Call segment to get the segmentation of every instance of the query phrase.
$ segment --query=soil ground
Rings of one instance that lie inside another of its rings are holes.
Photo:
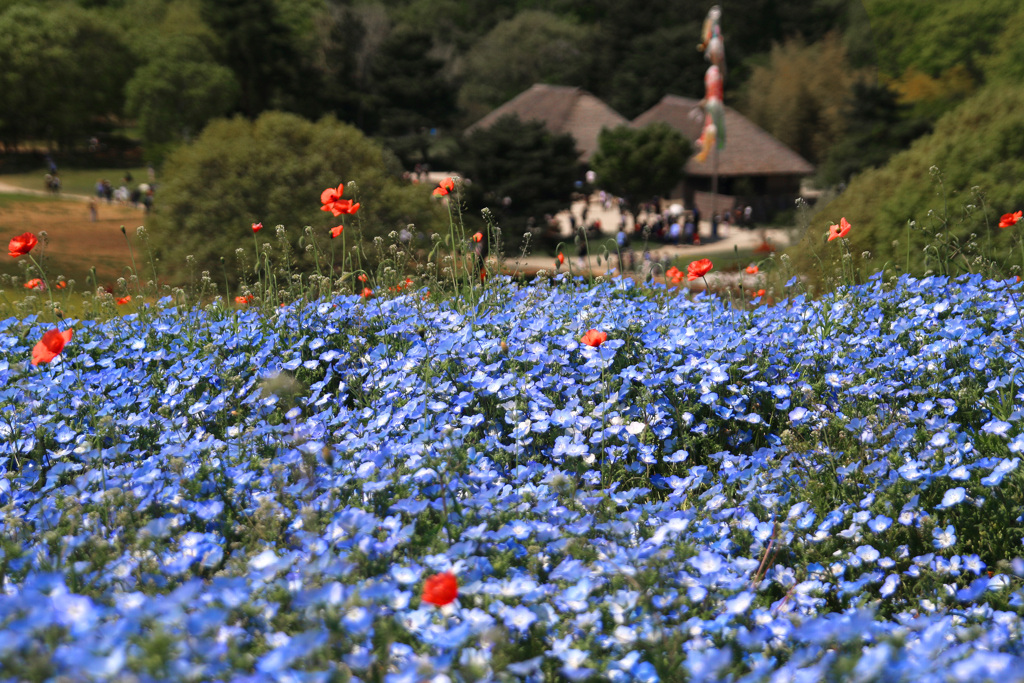
[[[95,266],[99,285],[112,284],[132,263],[128,245],[120,228],[124,226],[136,252],[136,259],[141,269],[145,255],[140,253],[135,229],[146,221],[142,209],[103,203],[97,205],[97,221],[91,221],[88,203],[84,198],[67,197],[55,198],[44,195],[22,194],[24,190],[15,187],[18,194],[0,194],[0,243],[5,246],[12,237],[29,231],[40,237],[40,244],[32,254],[40,261],[50,277],[62,276],[75,279],[79,290],[83,289],[91,268]],[[4,254],[0,264],[0,272],[19,276],[23,273],[18,262],[25,258],[13,259]],[[7,188],[0,187],[1,193]]]

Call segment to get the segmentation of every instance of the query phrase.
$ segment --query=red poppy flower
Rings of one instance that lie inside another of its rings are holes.
[[[116,299],[116,304],[121,305],[126,304],[131,302],[132,298],[130,295],[126,295],[128,296],[121,297]]]
[[[67,282],[62,280],[56,283],[55,286],[56,289],[62,289],[67,287]]]
[[[344,189],[344,183],[342,183],[336,188],[328,188],[323,191],[321,195],[321,200],[322,204],[330,204],[337,201],[342,197]]]
[[[367,287],[364,287],[360,295],[364,298],[371,298],[373,295],[373,290]]]
[[[605,332],[594,329],[589,329],[582,337],[580,341],[584,344],[593,347],[598,347],[607,340],[607,333]]]
[[[745,272],[750,275],[754,275],[758,273],[759,269],[757,265],[752,264],[745,269]]]
[[[422,601],[439,607],[447,605],[454,601],[458,595],[458,582],[456,576],[449,572],[443,572],[427,578],[424,584],[422,596]]]
[[[714,267],[710,260],[705,258],[690,263],[687,268],[688,280],[691,281],[695,280],[704,276]]]
[[[757,290],[754,295],[754,298],[756,298],[764,296],[766,290],[762,288],[762,289]]]
[[[63,331],[56,329],[51,330],[45,333],[33,349],[32,354],[32,364],[37,365],[41,363],[49,363],[61,353],[66,343],[70,341],[74,333],[70,328]]]
[[[331,237],[332,239],[336,238],[342,234],[344,226],[343,225],[339,225],[334,227],[330,231]]]
[[[438,187],[434,189],[433,194],[435,196],[442,196],[448,194],[454,190],[454,178],[448,177],[441,181]]]
[[[255,222],[257,223],[252,223],[252,231],[255,233],[262,229],[263,227],[262,223],[260,222]]]
[[[1003,215],[1000,219],[999,224],[999,228],[1006,228],[1014,225],[1024,217],[1024,211],[1019,210],[1014,213],[1008,213]]]
[[[472,241],[476,243],[482,242],[483,238],[483,234],[480,232],[476,232],[472,237]]]
[[[357,280],[362,283],[366,283],[368,280],[368,276],[364,273],[362,273],[357,276]]]
[[[330,211],[334,217],[344,214],[353,214],[357,212],[361,205],[350,200],[337,200],[339,201],[332,202],[321,207],[325,211]]]
[[[560,252],[559,252],[557,256],[557,257],[559,264],[564,264],[565,260],[564,254]]]
[[[41,290],[45,289],[45,285],[44,281],[39,278],[34,278],[25,282],[23,286],[27,289],[39,289]]]
[[[38,240],[33,233],[27,232],[11,239],[9,245],[9,253],[11,257],[16,257],[27,254],[37,245]]]
[[[829,226],[829,234],[828,241],[832,241],[837,238],[843,238],[848,234],[851,228],[851,224],[843,217],[841,220],[839,226],[834,224]]]

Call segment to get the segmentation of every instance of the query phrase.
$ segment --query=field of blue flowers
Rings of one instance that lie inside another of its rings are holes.
[[[34,316],[0,322],[0,680],[489,681],[939,681],[1024,680],[1024,534],[1022,285],[977,277],[874,280],[811,300],[792,289],[775,304],[739,309],[711,296],[622,280],[587,286],[562,277],[528,286],[496,281],[472,307],[425,299],[418,290],[374,298],[343,295],[268,312],[222,305],[178,309],[168,299],[126,317],[73,322],[74,336],[50,364],[30,365],[33,346],[48,326]],[[441,608],[422,599],[425,580],[448,571],[458,579],[457,599]],[[608,334],[597,347],[580,342],[588,329]]]

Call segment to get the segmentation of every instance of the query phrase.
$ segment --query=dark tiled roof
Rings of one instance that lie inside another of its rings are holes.
[[[597,148],[598,135],[603,128],[613,128],[623,125],[629,125],[629,121],[612,109],[599,99],[588,92],[576,87],[535,84],[530,88],[490,113],[466,129],[467,133],[493,125],[499,119],[508,115],[516,115],[524,121],[534,120],[543,122],[549,131],[560,134],[569,133],[575,138],[581,161],[588,161]]]
[[[725,107],[726,146],[719,152],[718,171],[720,176],[778,175],[808,175],[814,172],[813,166],[770,134],[730,107]],[[694,142],[699,138],[704,118],[703,111],[699,105],[699,100],[666,94],[659,103],[636,118],[631,125],[639,128],[655,122],[667,123]],[[711,176],[712,172],[712,161],[709,157],[704,163],[690,159],[684,168],[687,174],[697,176]]]

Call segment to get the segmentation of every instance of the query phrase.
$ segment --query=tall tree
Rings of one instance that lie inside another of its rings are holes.
[[[531,10],[519,13],[513,18],[501,23],[479,40],[466,55],[463,67],[463,82],[459,95],[460,104],[468,121],[477,120],[493,109],[536,83],[563,85],[582,85],[591,58],[595,35],[592,28],[582,26],[546,11]]]
[[[296,77],[296,68],[301,62],[294,44],[273,0],[202,0],[202,16],[222,40],[223,51],[218,60],[231,68],[240,86],[238,109],[249,118],[267,109],[284,108],[293,101],[294,92],[299,86]]]
[[[852,87],[862,76],[850,68],[843,43],[838,34],[832,33],[819,42],[808,45],[801,39],[794,39],[773,48],[768,63],[755,67],[745,87],[743,110],[752,120],[810,161],[816,163],[824,159],[831,144],[842,135],[845,125],[842,109],[852,96]]]
[[[655,123],[640,129],[625,126],[602,130],[599,136],[599,148],[591,160],[590,165],[597,175],[598,186],[626,199],[628,204],[634,212],[638,209],[639,203],[657,195],[666,196],[684,177],[683,167],[692,153],[692,144],[680,133],[665,123]]]
[[[577,175],[578,152],[571,135],[556,135],[549,132],[542,123],[534,121],[525,122],[514,116],[500,118],[489,128],[475,130],[463,139],[457,165],[467,179],[466,202],[473,214],[486,207],[513,224],[522,222],[528,217],[539,218],[548,213],[553,214],[568,205]],[[522,231],[505,229],[507,246],[518,246],[522,236]]]
[[[40,7],[26,4],[14,6],[0,14],[0,107],[0,137],[8,144],[31,138],[69,144],[90,131],[98,118],[118,113],[121,107],[119,94],[129,60],[117,35],[100,24],[88,12],[73,6]]]
[[[413,27],[399,26],[384,40],[371,67],[372,99],[373,115],[367,120],[364,130],[383,137],[407,166],[415,158],[430,162],[429,148],[432,132],[450,128],[456,115],[455,103],[457,88],[445,70],[445,61],[433,55],[433,40],[429,32]]]
[[[201,130],[210,119],[228,113],[234,105],[238,92],[238,84],[231,70],[215,62],[202,43],[194,36],[172,34],[161,40],[160,49],[154,51],[152,60],[138,68],[125,87],[127,112],[137,120],[145,142],[151,146],[178,140],[186,140]]]

